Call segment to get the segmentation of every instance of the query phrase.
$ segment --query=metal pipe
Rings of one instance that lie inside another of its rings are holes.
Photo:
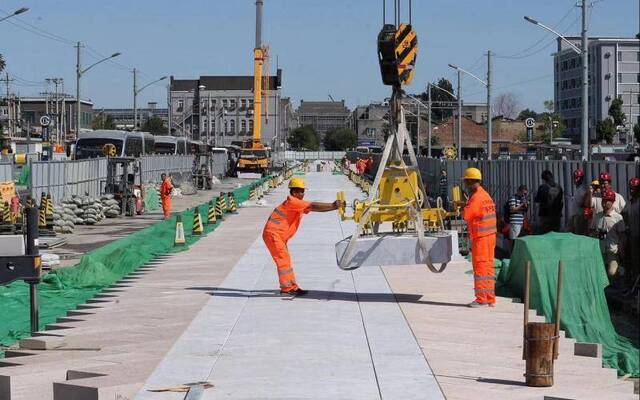
[[[39,216],[38,209],[34,207],[30,207],[26,209],[26,255],[38,256],[39,254],[37,242],[38,238],[38,220]],[[30,306],[30,329],[32,335],[39,330],[39,311],[37,286],[40,280],[40,279],[29,280]]]
[[[431,158],[432,156],[432,109],[431,88],[431,83],[427,84],[428,104],[428,145],[427,143],[428,149],[428,157]]]
[[[462,71],[458,67],[457,72],[457,94],[458,116],[457,114],[458,122],[458,133],[457,131],[458,138],[457,142],[458,146],[457,152],[458,160],[462,160],[462,108],[461,91],[461,87]]]

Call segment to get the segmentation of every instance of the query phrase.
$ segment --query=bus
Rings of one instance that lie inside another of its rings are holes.
[[[116,149],[116,157],[139,157],[143,155],[154,153],[154,136],[147,132],[133,132],[114,130],[96,130],[91,132],[81,132],[75,146],[75,159],[79,160],[104,156],[104,146],[108,144],[114,145]]]
[[[187,154],[187,140],[185,137],[165,136],[155,136],[154,151],[157,154],[179,155],[183,155]]]

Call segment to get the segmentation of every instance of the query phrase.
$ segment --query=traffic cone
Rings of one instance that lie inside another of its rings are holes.
[[[34,206],[33,198],[29,195],[30,196],[27,196],[25,204],[25,208],[30,208]]]
[[[216,215],[214,203],[215,202],[211,201],[208,203],[207,222],[209,224],[216,224],[217,220]]]
[[[228,206],[225,193],[223,193],[221,192],[219,197],[221,204],[221,209],[223,213],[227,213],[228,211]]]
[[[39,221],[38,226],[40,230],[46,229],[46,205],[45,203],[41,203],[39,209]],[[46,202],[46,198],[44,201]]]
[[[249,196],[249,200],[253,201],[257,200],[256,188],[255,185],[253,185],[250,187]]]
[[[52,218],[54,211],[54,210],[52,198],[50,194],[47,194],[46,198],[47,202],[47,207],[46,212],[48,217],[51,216]]]
[[[223,200],[222,196],[219,196],[216,200],[215,207],[215,211],[217,218],[219,218],[221,221],[224,217]]]
[[[195,235],[201,235],[203,232],[203,227],[202,220],[200,214],[199,207],[196,207],[194,211],[194,217],[193,221],[192,234]]]
[[[235,214],[237,213],[237,205],[233,191],[228,193],[229,202],[229,206],[228,211]]]
[[[175,233],[174,246],[177,245],[183,245],[186,243],[185,240],[184,227],[181,214],[179,214],[178,213],[176,222]]]

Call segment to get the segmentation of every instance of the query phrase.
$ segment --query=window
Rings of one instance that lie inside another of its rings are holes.
[[[576,108],[576,99],[574,98],[572,99],[571,100],[571,106],[572,108]]]
[[[230,125],[230,132],[231,134],[235,134],[235,120],[230,120],[229,127]]]
[[[622,83],[623,81],[623,75],[622,73],[618,73],[618,83]]]
[[[142,154],[143,149],[143,145],[141,137],[130,137],[126,139],[125,151],[125,155],[131,156],[138,157]]]
[[[571,79],[571,88],[575,88],[576,86],[576,81],[575,79]]]
[[[241,109],[246,109],[247,101],[246,99],[241,99],[240,101],[240,105]]]
[[[555,71],[558,72],[559,68],[559,63],[555,63]]]
[[[241,131],[243,132],[247,132],[247,121],[243,119],[241,122]],[[244,103],[244,100],[243,101]]]
[[[567,61],[563,61],[562,66],[562,71],[564,71],[568,69],[568,65]]]
[[[254,103],[253,99],[249,99],[249,108],[252,109],[254,108]]]
[[[177,103],[177,111],[182,111],[184,108],[184,100],[178,100]]]
[[[228,133],[228,122],[226,119],[224,122],[224,133]]]
[[[637,82],[640,83],[640,74],[637,74]]]
[[[619,61],[623,61],[623,55],[622,51],[618,51],[617,56],[617,60]]]
[[[223,99],[222,101],[222,105],[223,109],[227,109],[228,107],[228,103],[227,99]]]
[[[230,99],[230,107],[231,109],[235,109],[236,107],[236,100],[234,99]]]
[[[211,110],[215,110],[215,109],[217,105],[217,99],[212,99],[211,104]]]
[[[249,130],[252,134],[254,126],[254,122],[251,118],[251,120],[249,120]]]
[[[571,68],[575,68],[576,64],[576,59],[574,58],[575,59],[571,59],[570,66]]]

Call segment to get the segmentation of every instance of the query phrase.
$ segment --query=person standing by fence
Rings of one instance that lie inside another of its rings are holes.
[[[613,205],[616,198],[615,193],[611,190],[605,190],[602,195],[602,199],[603,211],[595,215],[590,227],[591,235],[599,239],[601,251],[603,255],[608,276],[613,283],[616,277],[624,274],[624,270],[618,267],[624,258],[624,251],[626,227],[622,216],[614,210]]]
[[[588,235],[588,220],[585,216],[584,210],[585,206],[590,207],[589,203],[586,203],[587,192],[587,188],[584,182],[585,178],[584,170],[578,169],[573,171],[574,194],[571,202],[570,219],[570,231],[575,234],[582,235]]]
[[[173,187],[171,180],[165,173],[161,173],[161,178],[162,182],[160,190],[160,195],[164,218],[165,220],[169,219],[171,211],[171,194]]]
[[[539,204],[538,215],[540,217],[538,233],[543,234],[553,231],[560,232],[561,220],[564,205],[563,196],[563,189],[554,180],[553,172],[546,170],[540,175],[544,183],[539,187],[534,201]]]
[[[442,168],[439,181],[439,195],[442,200],[443,208],[448,211],[448,179],[447,172],[444,168],[443,170]]]
[[[505,211],[509,217],[504,219],[509,222],[509,233],[508,235],[511,249],[513,249],[514,242],[516,238],[520,237],[528,208],[529,206],[527,198],[528,194],[528,189],[526,185],[520,185],[516,194],[508,200],[507,209]]]
[[[609,173],[605,171],[605,172],[600,173],[599,177],[602,193],[603,193],[609,190],[615,194],[615,200],[613,204],[613,208],[616,213],[620,214],[624,208],[626,204],[626,202],[622,195],[616,192],[611,185],[612,179]]]

